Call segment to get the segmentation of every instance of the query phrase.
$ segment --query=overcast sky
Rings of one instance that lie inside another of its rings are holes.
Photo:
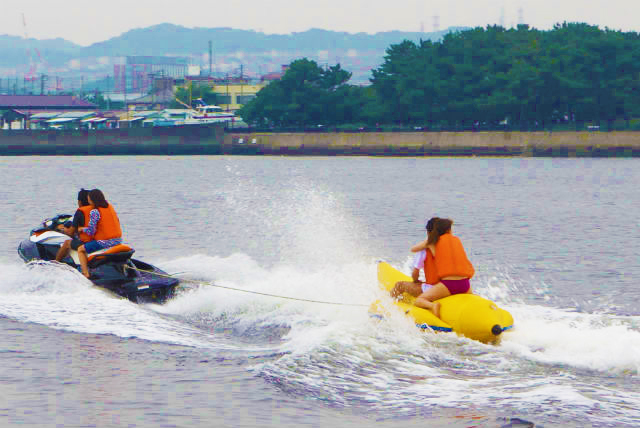
[[[508,28],[521,21],[539,29],[548,29],[558,22],[582,22],[618,30],[640,32],[640,0],[320,0],[101,0],[25,0],[19,1],[1,0],[3,4],[0,8],[0,34],[23,36],[45,39],[60,37],[81,45],[87,45],[119,35],[129,30],[167,22],[188,27],[227,27],[283,34],[316,28],[353,33],[360,32],[373,33],[394,30],[431,32],[436,28],[441,30],[451,26],[485,26],[489,24],[501,24]],[[23,26],[23,13],[27,27]]]

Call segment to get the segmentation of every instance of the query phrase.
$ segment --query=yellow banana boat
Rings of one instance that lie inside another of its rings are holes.
[[[499,341],[503,332],[513,328],[513,318],[509,312],[500,308],[493,302],[474,294],[459,294],[446,297],[437,301],[441,304],[440,311],[441,318],[437,318],[431,311],[417,307],[413,305],[414,297],[404,293],[403,300],[393,303],[407,315],[413,318],[419,328],[443,332],[454,332],[465,337],[485,343],[495,343]],[[378,278],[381,288],[389,292],[398,281],[411,281],[410,277],[404,274],[385,262],[378,262]],[[387,311],[379,299],[371,305],[370,312],[374,317],[383,318]]]

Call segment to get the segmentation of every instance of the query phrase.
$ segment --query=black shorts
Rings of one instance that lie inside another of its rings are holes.
[[[79,247],[85,244],[84,242],[79,239],[75,238],[73,238],[70,245],[72,249],[77,251]]]

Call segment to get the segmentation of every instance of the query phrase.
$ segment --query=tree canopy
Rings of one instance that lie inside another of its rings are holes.
[[[422,125],[445,124],[450,127],[465,127],[480,123],[496,124],[507,123],[517,127],[545,126],[561,122],[608,122],[640,116],[640,34],[631,32],[625,33],[579,23],[563,23],[546,32],[520,25],[512,29],[494,26],[447,34],[441,41],[405,41],[388,47],[382,64],[372,71],[371,86],[363,87],[346,84],[351,74],[337,66],[322,69],[313,61],[302,59],[293,62],[281,80],[269,84],[238,113],[249,123],[276,126],[306,126],[314,124],[337,125],[350,123]]]
[[[301,126],[312,124],[338,123],[344,120],[347,113],[344,109],[337,111],[332,107],[344,97],[349,88],[346,84],[352,74],[342,69],[339,64],[323,69],[314,61],[304,58],[292,62],[280,80],[273,82],[258,92],[257,97],[239,111],[244,120],[259,124],[267,124],[281,127],[292,126]]]

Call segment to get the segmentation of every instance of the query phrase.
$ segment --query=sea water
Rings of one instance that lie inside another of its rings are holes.
[[[10,157],[0,158],[0,419],[2,426],[128,426],[132,427],[199,426],[457,426],[502,427],[513,426],[638,426],[640,422],[640,261],[640,164],[634,159],[261,157]],[[474,291],[513,313],[515,330],[505,333],[501,345],[486,345],[450,334],[424,333],[398,312],[381,322],[368,316],[367,306],[382,296],[376,282],[376,261],[385,260],[408,273],[411,245],[425,238],[425,221],[433,215],[450,217],[477,271],[472,281]],[[100,188],[119,213],[126,242],[135,247],[136,256],[184,279],[179,295],[164,305],[137,305],[95,288],[77,272],[46,264],[24,265],[15,248],[43,218],[74,211],[79,188]]]

